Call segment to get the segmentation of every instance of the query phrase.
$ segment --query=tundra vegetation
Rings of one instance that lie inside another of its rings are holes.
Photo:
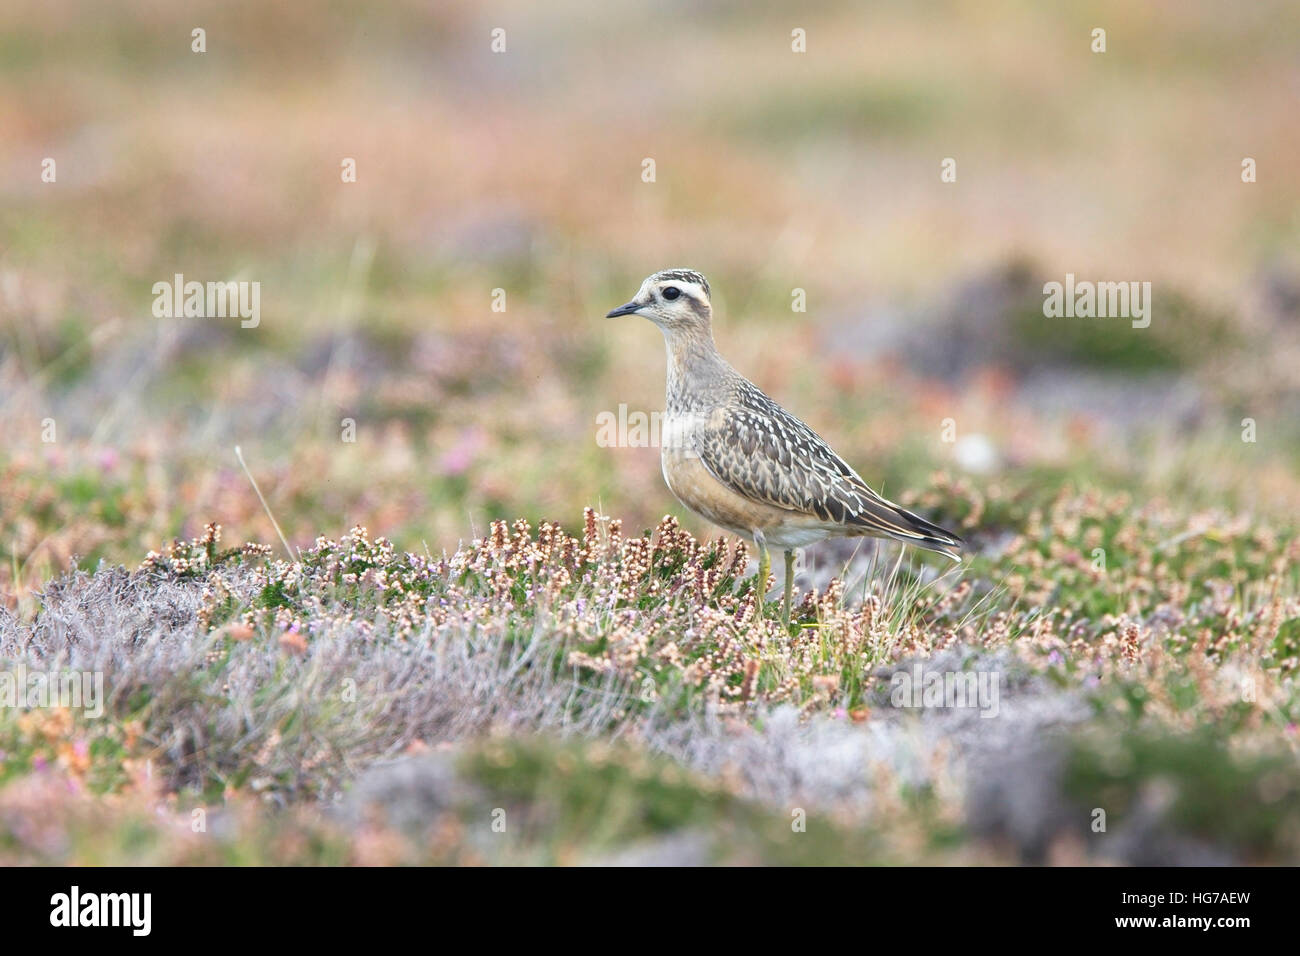
[[[398,2],[365,13],[243,1],[182,8],[78,1],[0,8],[0,657],[0,863],[1295,863],[1300,861],[1297,665],[1300,660],[1300,221],[1291,75],[1300,7],[1272,1],[1227,19],[1208,1],[1153,15],[1117,1],[1083,13],[1004,2],[958,7],[960,16],[818,4],[801,15],[802,53],[777,9],[711,6],[669,64],[627,66],[621,36],[660,36],[663,18],[647,3],[602,13],[504,0],[489,23],[476,4]],[[663,485],[652,428],[664,394],[658,333],[643,322],[600,319],[652,269],[698,267],[719,291],[716,335],[736,367],[819,431],[883,493],[968,539],[964,564],[865,542],[827,542],[804,555],[793,622],[756,614],[753,551],[681,510]],[[1143,284],[1141,320],[1044,314],[1045,285],[1066,278]],[[178,277],[257,292],[257,315],[154,315],[155,287]],[[925,697],[927,674],[952,686],[997,687],[996,709]],[[97,703],[39,700],[41,680]],[[1089,49],[1098,22],[1107,25],[1108,52]],[[267,508],[232,452],[238,444]]]

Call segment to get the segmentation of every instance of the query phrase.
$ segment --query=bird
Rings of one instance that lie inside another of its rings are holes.
[[[717,349],[712,330],[711,288],[703,274],[689,269],[667,269],[646,277],[634,298],[607,313],[607,318],[640,315],[662,331],[667,353],[666,398],[660,430],[662,476],[673,495],[690,511],[756,545],[759,552],[757,609],[761,618],[771,565],[769,548],[785,552],[785,582],[782,621],[789,628],[796,550],[832,537],[864,536],[893,539],[961,561],[962,538],[880,496],[818,434],[733,368]]]

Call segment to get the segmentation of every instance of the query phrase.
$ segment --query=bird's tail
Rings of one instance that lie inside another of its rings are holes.
[[[850,525],[856,533],[867,536],[886,537],[945,555],[955,561],[960,562],[964,541],[960,537],[889,501],[879,498],[849,520]]]

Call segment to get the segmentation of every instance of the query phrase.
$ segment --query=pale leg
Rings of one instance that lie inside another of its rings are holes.
[[[785,561],[785,581],[783,611],[783,624],[787,629],[790,622],[792,598],[794,579],[794,550],[788,549],[784,551]]]

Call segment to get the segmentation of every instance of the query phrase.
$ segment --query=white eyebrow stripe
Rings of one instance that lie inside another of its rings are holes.
[[[671,282],[694,285],[706,298],[710,295],[710,289],[706,278],[701,274],[692,270],[680,269],[663,270],[651,277],[651,281],[655,283]]]
[[[688,296],[694,299],[699,300],[707,301],[707,295],[705,291],[702,287],[695,283],[682,280],[670,280],[661,285],[661,290],[670,287],[675,287],[679,289],[684,296]]]

